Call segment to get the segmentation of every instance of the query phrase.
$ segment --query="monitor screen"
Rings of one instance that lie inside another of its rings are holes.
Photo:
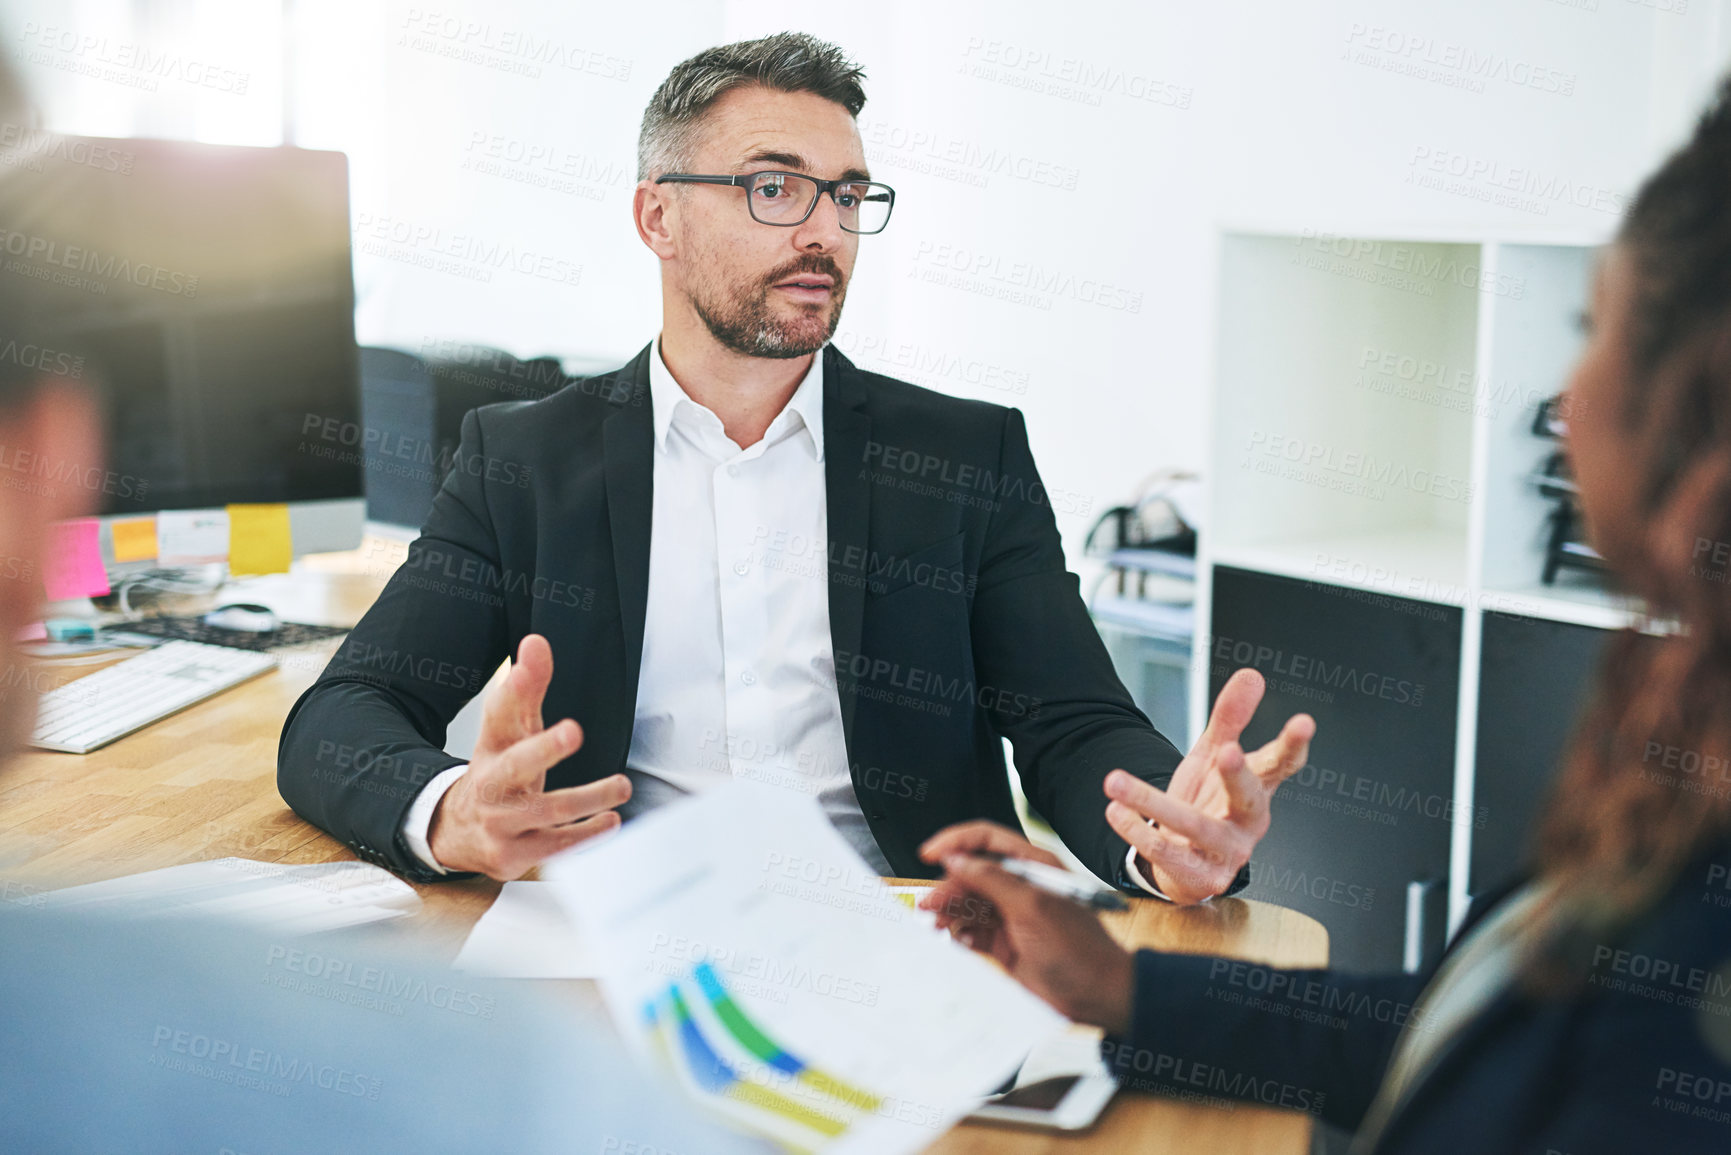
[[[7,304],[0,326],[0,356],[8,339],[54,348],[48,369],[97,382],[107,408],[107,460],[95,512],[110,514],[219,506],[233,502],[305,502],[362,496],[362,463],[354,439],[327,435],[360,423],[346,160],[342,153],[286,148],[227,147],[151,140],[53,137],[12,156],[0,171],[0,292]]]

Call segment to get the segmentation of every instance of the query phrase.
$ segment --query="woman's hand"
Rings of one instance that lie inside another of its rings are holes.
[[[942,833],[926,846],[935,848],[947,876],[919,905],[935,913],[939,924],[962,943],[995,959],[1010,975],[1071,1020],[1098,1026],[1115,1035],[1129,1030],[1133,1001],[1134,959],[1110,937],[1093,910],[1038,889],[968,851],[983,850],[1060,865],[1056,860],[1009,830],[986,823],[970,823]]]

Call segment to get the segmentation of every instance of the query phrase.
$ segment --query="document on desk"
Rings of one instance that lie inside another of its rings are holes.
[[[554,894],[552,884],[544,881],[514,881],[505,883],[498,897],[472,930],[452,967],[459,971],[503,978],[591,979],[599,977],[595,965],[570,913]]]
[[[550,882],[521,880],[506,882],[494,902],[475,925],[452,965],[455,970],[498,978],[553,979],[599,979],[597,966],[571,914],[555,895]],[[914,912],[917,923],[935,929],[935,915],[914,908],[918,898],[927,887],[893,886],[884,890]]]
[[[413,888],[382,869],[365,863],[348,862],[290,865],[231,857],[186,864],[48,892],[41,896],[43,905],[55,908],[76,907],[105,914],[142,917],[191,916],[229,919],[291,935],[310,934],[413,914],[421,905]]]
[[[690,1095],[733,1121],[793,1149],[831,1153],[910,1152],[922,1149],[1009,1077],[1037,1044],[1065,1028],[1065,1020],[990,964],[931,929],[906,902],[890,892],[806,795],[737,781],[640,817],[622,831],[544,862],[541,873],[572,912],[599,971],[605,997],[619,1030],[639,1053],[672,1073]]]

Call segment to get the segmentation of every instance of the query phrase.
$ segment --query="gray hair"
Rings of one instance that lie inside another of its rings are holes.
[[[808,92],[842,105],[856,118],[864,104],[863,69],[847,59],[839,47],[804,33],[784,32],[765,37],[708,49],[675,66],[651,98],[643,116],[638,145],[638,180],[687,168],[696,149],[699,129],[707,112],[724,94],[752,84],[788,93]]]

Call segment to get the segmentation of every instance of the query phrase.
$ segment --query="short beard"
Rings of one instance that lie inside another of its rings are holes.
[[[821,260],[795,262],[795,267],[778,271],[753,294],[730,296],[724,292],[715,295],[724,303],[707,303],[703,294],[693,293],[689,298],[694,309],[713,337],[728,349],[747,356],[771,359],[794,359],[817,352],[832,338],[838,326],[846,290],[839,271],[833,263]],[[829,320],[818,336],[799,320],[785,321],[773,316],[768,298],[774,284],[797,272],[827,272],[835,279]]]

